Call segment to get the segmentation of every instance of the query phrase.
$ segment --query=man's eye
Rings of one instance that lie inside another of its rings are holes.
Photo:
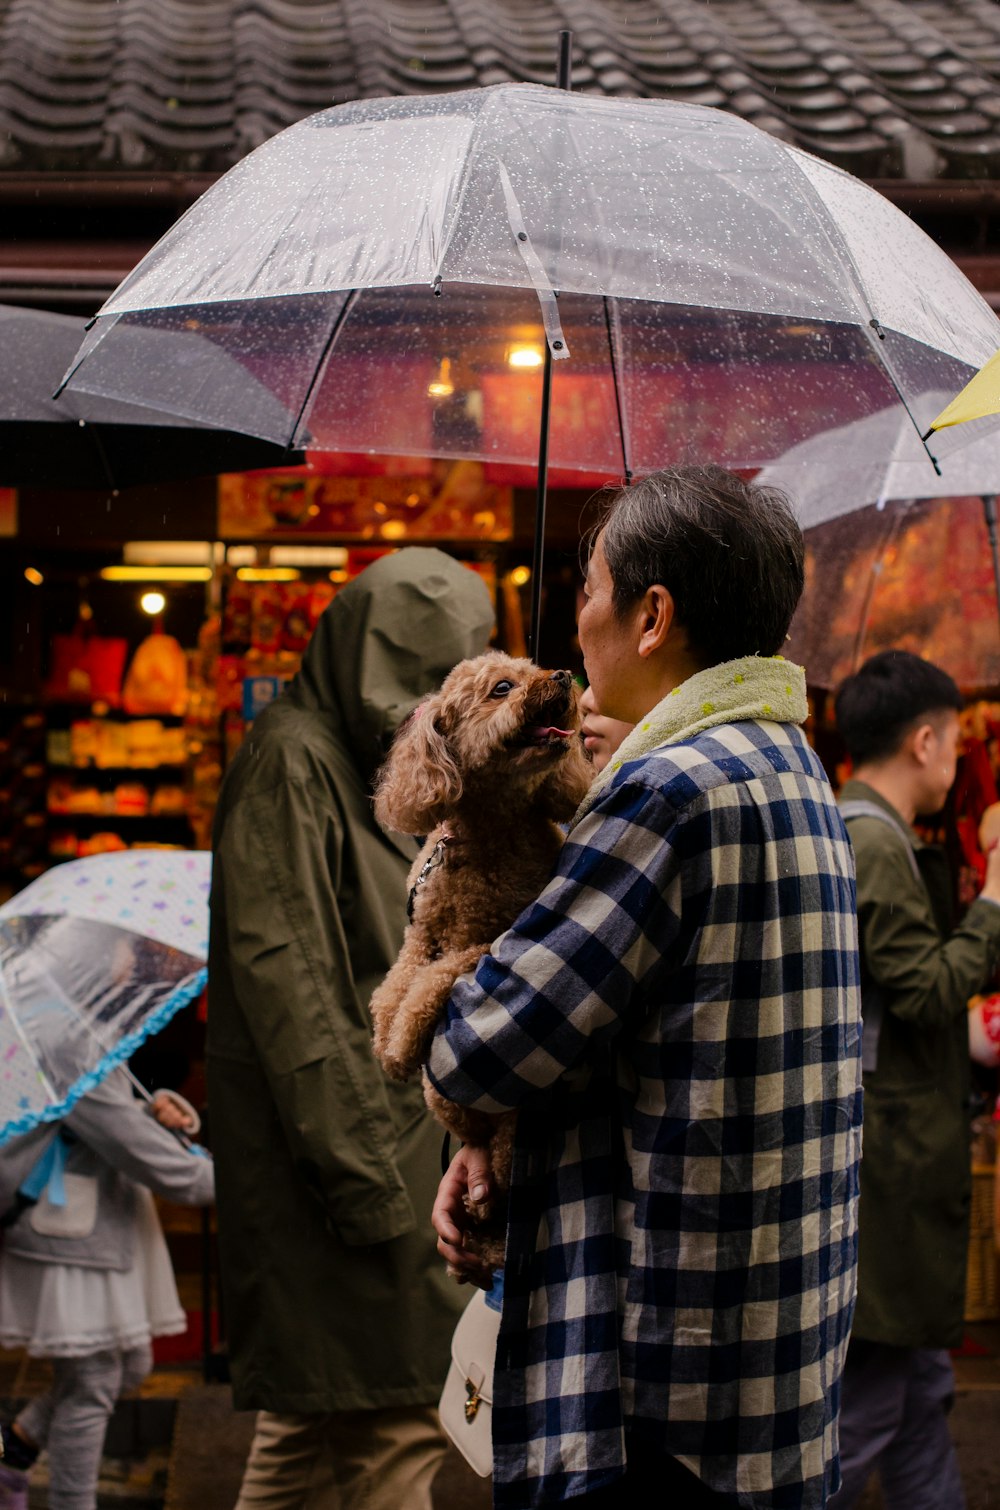
[[[502,680],[494,685],[489,695],[493,698],[501,699],[507,696],[514,688],[516,684],[509,680]]]

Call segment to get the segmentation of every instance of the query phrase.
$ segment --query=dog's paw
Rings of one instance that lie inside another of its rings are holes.
[[[465,1193],[462,1198],[465,1209],[475,1222],[481,1224],[488,1222],[493,1212],[493,1202],[489,1199],[477,1202],[473,1200],[469,1194]]]
[[[418,1065],[401,1058],[392,1052],[391,1048],[387,1045],[381,1052],[375,1050],[383,1069],[387,1076],[395,1081],[402,1083],[410,1080],[418,1067]]]

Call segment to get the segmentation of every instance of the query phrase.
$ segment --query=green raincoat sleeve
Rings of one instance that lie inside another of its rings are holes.
[[[315,779],[284,780],[267,790],[254,786],[240,798],[218,835],[216,869],[225,875],[225,904],[221,912],[233,989],[265,1073],[293,1160],[309,1187],[321,1199],[344,1244],[366,1245],[398,1237],[416,1227],[415,1213],[396,1163],[394,1121],[382,1072],[371,1051],[371,1027],[366,1002],[353,976],[336,886],[343,858],[344,830],[333,805],[321,800],[326,774],[317,770]]]
[[[925,891],[915,882],[902,843],[885,841],[884,825],[873,819],[855,819],[850,826],[857,857],[858,903],[866,971],[885,992],[887,1009],[899,1019],[931,1029],[965,1016],[967,999],[981,988],[994,966],[1000,946],[1000,906],[979,899],[969,909],[959,927],[943,943],[933,918]]]

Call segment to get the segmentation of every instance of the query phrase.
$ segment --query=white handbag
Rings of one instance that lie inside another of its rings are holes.
[[[489,1303],[485,1292],[477,1290],[460,1319],[453,1335],[451,1347],[451,1363],[439,1404],[442,1427],[477,1475],[486,1478],[492,1474],[492,1424],[493,1378],[500,1319],[500,1311]]]

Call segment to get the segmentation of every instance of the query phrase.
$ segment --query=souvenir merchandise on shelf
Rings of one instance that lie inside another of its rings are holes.
[[[182,716],[187,708],[187,665],[184,652],[176,639],[157,630],[144,639],[137,649],[129,666],[122,692],[122,704],[126,712],[137,715],[162,714]]]
[[[86,703],[101,702],[116,708],[120,701],[122,680],[128,647],[126,639],[101,636],[90,631],[90,609],[81,610],[80,622],[71,634],[55,634],[52,639],[50,673],[45,689],[46,700],[70,703]]]
[[[329,580],[314,582],[247,582],[235,579],[226,594],[220,630],[221,640],[215,666],[215,686],[217,713],[222,722],[225,760],[231,759],[254,717],[277,695],[299,668],[301,656],[323,611],[337,590]]]
[[[93,646],[126,644],[92,635],[63,636],[73,643],[58,666],[55,651],[46,707],[44,745],[48,776],[44,803],[48,826],[48,861],[67,859],[134,845],[189,848],[194,838],[186,794],[188,754],[185,730],[181,722],[187,703],[187,666],[183,652],[175,639],[155,631],[139,645],[122,683],[126,655],[115,654],[113,677],[109,655],[94,656]],[[85,686],[101,688],[101,695],[90,698],[86,713],[80,712],[81,695],[57,695],[65,688],[80,694]],[[101,676],[80,673],[80,658],[89,656],[89,667],[101,666]]]
[[[5,899],[44,871],[49,863],[45,799],[46,768],[45,757],[45,720],[40,712],[13,708],[4,703],[0,708],[0,896]]]

